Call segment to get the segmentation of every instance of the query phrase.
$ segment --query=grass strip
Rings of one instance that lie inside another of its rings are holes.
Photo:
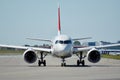
[[[103,54],[102,57],[105,58],[113,59],[120,60],[120,55],[113,55]]]
[[[11,54],[16,55],[19,54],[17,55],[22,54],[24,53],[24,50],[0,50],[0,55],[11,55]]]

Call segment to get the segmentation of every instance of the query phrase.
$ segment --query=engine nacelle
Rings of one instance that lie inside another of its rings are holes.
[[[30,49],[29,51],[29,49],[25,51],[23,55],[24,59],[27,63],[32,63],[36,62],[37,58],[37,56],[35,52],[35,51]]]
[[[87,57],[88,61],[93,62],[91,63],[96,63],[100,61],[101,57],[101,55],[99,51],[96,49],[95,48],[91,49],[89,52],[88,50]]]

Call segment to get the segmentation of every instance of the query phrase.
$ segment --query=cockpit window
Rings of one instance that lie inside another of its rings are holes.
[[[59,41],[60,44],[64,44],[64,41]]]
[[[64,44],[71,44],[72,43],[71,40],[68,40],[64,41]]]
[[[70,40],[61,41],[63,40],[58,40],[54,43],[56,44],[60,43],[58,44],[71,44],[73,42]]]
[[[54,43],[56,44],[60,43],[58,44],[63,44],[65,42],[61,40],[58,40]]]

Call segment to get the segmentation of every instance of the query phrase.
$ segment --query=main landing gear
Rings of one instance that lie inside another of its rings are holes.
[[[80,66],[80,64],[83,66],[85,66],[85,61],[82,59],[86,57],[84,56],[83,58],[83,52],[79,52],[81,53],[76,55],[79,57],[79,60],[77,60],[77,66]]]
[[[45,65],[46,67],[46,60],[44,60],[44,59],[46,55],[43,55],[43,52],[40,52],[40,57],[38,57],[39,61],[38,59],[38,66],[41,66],[42,63],[44,67]]]

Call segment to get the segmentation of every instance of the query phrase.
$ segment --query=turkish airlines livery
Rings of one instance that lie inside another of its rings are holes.
[[[74,55],[78,56],[78,60],[76,62],[77,66],[81,65],[84,66],[85,64],[85,60],[83,59],[87,58],[87,60],[93,63],[95,63],[99,62],[101,58],[101,54],[99,50],[98,49],[107,47],[116,46],[120,46],[120,44],[103,45],[99,46],[85,47],[81,48],[79,47],[75,47],[73,46],[73,42],[77,40],[89,39],[89,37],[87,38],[81,38],[73,39],[70,37],[66,35],[62,35],[61,32],[60,16],[60,7],[58,7],[58,34],[52,42],[52,40],[42,39],[35,39],[29,38],[27,39],[34,40],[43,41],[50,42],[52,43],[52,47],[50,48],[44,48],[28,47],[21,46],[5,45],[1,45],[0,43],[0,47],[6,47],[11,48],[24,49],[26,50],[23,54],[24,59],[26,62],[31,64],[32,63],[36,62],[38,59],[38,66],[41,66],[42,63],[44,67],[45,65],[46,67],[46,62],[45,57],[49,54],[50,54],[55,57],[61,58],[62,60],[61,66],[66,66],[66,64],[65,59],[71,57],[73,55]]]

